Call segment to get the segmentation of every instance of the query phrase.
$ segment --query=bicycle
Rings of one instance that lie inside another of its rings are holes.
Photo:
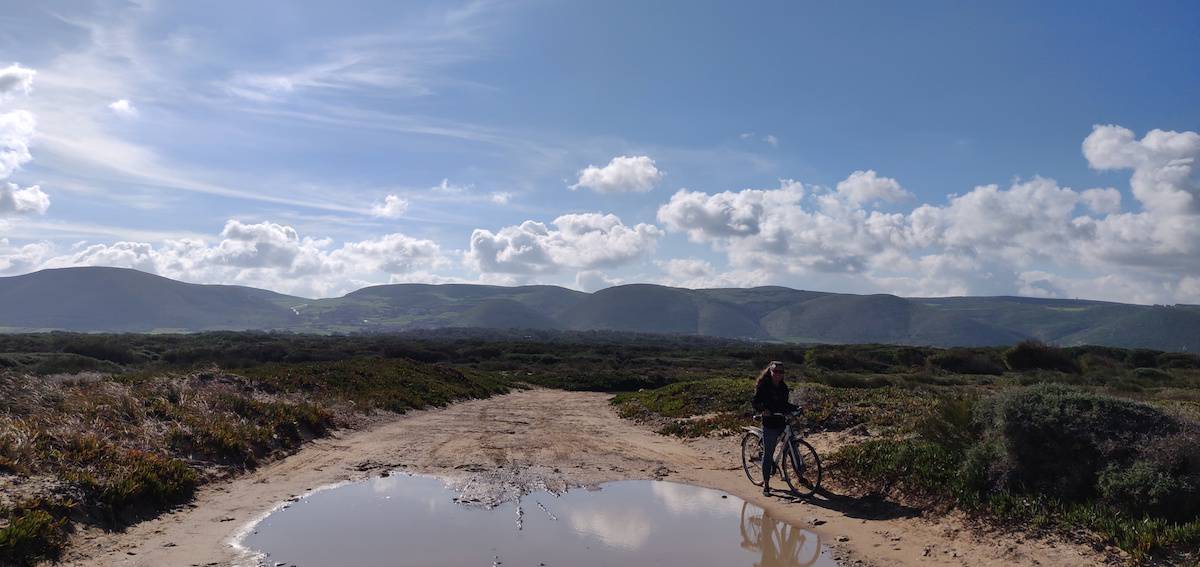
[[[773,460],[774,474],[780,474],[793,495],[803,497],[813,496],[819,488],[822,477],[822,465],[816,450],[798,434],[795,422],[802,412],[797,411],[787,414],[787,423],[778,443]],[[747,477],[755,486],[761,486],[763,482],[762,467],[762,427],[742,427],[746,432],[742,438],[742,466]]]

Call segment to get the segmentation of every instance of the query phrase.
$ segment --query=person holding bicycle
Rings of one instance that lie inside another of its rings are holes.
[[[773,473],[774,462],[773,457],[778,442],[785,429],[788,414],[797,410],[798,406],[789,402],[789,389],[784,379],[783,362],[772,360],[760,374],[757,380],[752,405],[755,411],[762,414],[762,435],[763,451],[762,455],[763,495],[770,496],[769,480]]]

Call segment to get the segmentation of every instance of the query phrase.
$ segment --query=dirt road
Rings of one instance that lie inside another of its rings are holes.
[[[540,487],[556,490],[620,479],[662,478],[723,490],[766,508],[773,516],[819,533],[823,543],[835,547],[846,564],[891,565],[1093,565],[1101,559],[1088,547],[1026,539],[1012,534],[978,534],[953,517],[931,521],[909,516],[903,508],[883,505],[868,506],[849,498],[834,497],[810,502],[791,502],[762,496],[742,475],[735,438],[678,441],[617,417],[603,394],[536,389],[412,414],[312,443],[299,453],[233,480],[204,487],[190,507],[133,526],[119,535],[92,531],[79,534],[64,563],[75,565],[153,566],[172,565],[227,565],[247,561],[230,543],[236,532],[283,501],[322,485],[361,478],[393,468],[442,476],[471,498],[502,500]]]

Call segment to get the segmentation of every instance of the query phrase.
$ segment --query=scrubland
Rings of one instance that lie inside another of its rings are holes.
[[[295,451],[308,440],[388,414],[533,386],[618,393],[613,402],[621,415],[675,436],[727,435],[752,421],[748,405],[756,369],[775,359],[790,362],[794,396],[805,408],[805,426],[812,432],[842,432],[840,447],[825,455],[829,488],[862,497],[897,501],[932,515],[960,509],[992,528],[1010,526],[1118,546],[1135,562],[1195,563],[1200,535],[1200,359],[1194,355],[1094,347],[1054,348],[1031,342],[1004,348],[948,349],[870,345],[804,346],[614,333],[494,332],[447,330],[434,333],[335,337],[254,333],[212,333],[192,335],[88,335],[64,334],[0,335],[0,563],[23,564],[57,556],[80,524],[113,530],[188,503],[197,486],[235,475]]]

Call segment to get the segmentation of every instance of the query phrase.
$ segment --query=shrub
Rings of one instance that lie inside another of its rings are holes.
[[[957,485],[957,476],[961,454],[936,443],[918,439],[899,440],[871,440],[860,444],[844,446],[830,456],[830,467],[870,492],[885,495],[895,489],[901,490],[906,496],[944,501],[954,492],[953,487]]]
[[[64,469],[62,478],[80,488],[106,520],[115,523],[124,516],[160,509],[189,499],[198,483],[197,473],[182,461],[143,451],[118,447],[93,437],[78,437],[68,441],[55,451]]]
[[[917,435],[921,438],[948,448],[957,452],[963,452],[976,441],[977,435],[973,417],[977,400],[972,397],[957,398],[951,397],[942,397],[928,416],[918,422],[915,428]]]
[[[1165,353],[1158,356],[1157,361],[1157,367],[1164,369],[1200,369],[1200,356],[1189,353]]]
[[[1082,500],[1095,495],[1096,479],[1104,467],[1114,463],[1129,463],[1136,457],[1141,446],[1153,437],[1177,433],[1181,424],[1161,411],[1135,402],[1095,394],[1059,385],[1037,385],[1024,390],[998,395],[980,406],[976,419],[985,439],[999,443],[1004,449],[998,460],[989,465],[989,488],[993,490],[1041,494],[1070,501]]]
[[[876,360],[867,354],[863,347],[845,346],[817,346],[807,351],[805,355],[805,364],[830,370],[847,371],[870,371],[879,372],[888,370],[889,364]]]
[[[107,336],[99,336],[75,335],[63,341],[62,352],[71,353],[124,365],[141,361],[145,359],[132,351],[127,344],[123,344],[117,339]]]
[[[43,560],[56,561],[67,542],[67,518],[57,517],[47,510],[35,508],[24,508],[6,512],[0,516],[7,516],[7,525],[0,527],[0,565],[26,566],[36,564]]]
[[[1178,476],[1156,463],[1140,460],[1128,466],[1113,465],[1104,470],[1099,476],[1097,487],[1102,500],[1137,517],[1151,516],[1175,520],[1194,519],[1200,511],[1200,485],[1195,484],[1200,477]]]
[[[949,349],[930,356],[926,361],[929,368],[941,370],[948,372],[964,374],[991,375],[1001,375],[1004,371],[1004,365],[993,354],[964,349]]]
[[[1144,349],[1134,349],[1126,352],[1126,362],[1129,366],[1136,367],[1157,367],[1159,351]]]
[[[1016,371],[1041,370],[1050,370],[1068,373],[1077,373],[1079,369],[1069,354],[1062,349],[1049,346],[1037,341],[1028,340],[1022,342],[1007,350],[1003,354],[1003,360],[1008,369]]]
[[[1138,378],[1162,382],[1171,380],[1171,376],[1168,372],[1155,368],[1142,367],[1134,369],[1133,373]]]

